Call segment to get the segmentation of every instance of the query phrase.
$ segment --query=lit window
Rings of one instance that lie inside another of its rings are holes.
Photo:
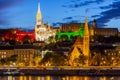
[[[106,49],[105,52],[106,54]]]
[[[3,58],[4,58],[3,54],[2,57]]]
[[[6,52],[3,53],[6,54]]]

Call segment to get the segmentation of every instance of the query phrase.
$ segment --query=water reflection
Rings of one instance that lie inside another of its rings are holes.
[[[115,76],[117,77],[112,77],[108,76],[108,77],[103,76],[99,77],[95,76],[91,77],[83,76],[0,76],[0,80],[120,80],[120,77]]]

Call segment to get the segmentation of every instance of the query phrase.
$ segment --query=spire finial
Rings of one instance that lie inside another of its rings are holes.
[[[88,22],[88,17],[87,15],[88,11],[88,7],[85,11],[85,22]]]
[[[88,16],[86,16],[85,21],[87,24],[88,20]]]
[[[40,3],[38,3],[38,13],[42,12],[40,10]]]
[[[85,11],[85,15],[86,17],[89,9],[88,10],[88,7]]]

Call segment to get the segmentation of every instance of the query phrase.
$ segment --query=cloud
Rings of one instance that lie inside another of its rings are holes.
[[[103,12],[102,11],[100,15],[102,16],[100,18],[96,19],[97,21],[99,26],[108,26],[104,24],[106,24],[106,23],[110,21],[110,20],[115,18],[116,19],[120,19],[120,13],[119,15],[120,9],[120,1],[116,1],[118,2],[113,2],[113,4],[111,4],[108,6],[112,8]]]
[[[61,25],[61,24],[65,24],[62,22],[56,22],[52,23],[52,26],[57,27]]]
[[[62,21],[66,21],[71,20],[74,18],[72,17],[67,17],[62,19],[64,20]]]
[[[6,14],[8,13],[3,10],[14,6],[18,4],[20,4],[20,2],[24,1],[22,0],[0,0],[0,26],[5,26],[9,25],[10,22],[8,20],[8,16]]]
[[[80,21],[78,20],[71,20],[69,21],[68,21],[64,22],[66,21],[60,22],[52,23],[52,27],[53,26],[57,27],[63,24],[76,23],[80,23]]]
[[[0,25],[4,25],[8,24],[8,21],[6,15],[5,17],[6,14],[5,13],[0,11]]]
[[[81,21],[81,19],[78,19],[81,17],[82,18],[86,16],[74,15],[76,16],[71,16],[63,18],[61,22],[58,22],[52,23],[52,26],[61,26],[59,25],[63,24],[76,23],[80,23]]]
[[[100,15],[92,15],[94,16],[90,16],[93,18],[100,17]]]
[[[62,21],[65,23],[78,23],[82,20],[78,18],[82,17],[82,18],[86,16],[74,15],[76,16],[71,16],[63,18]]]
[[[0,25],[6,25],[6,23],[8,23],[6,20],[2,19],[0,21]]]
[[[110,6],[104,6],[100,7],[100,9],[110,9],[112,7]]]
[[[85,1],[77,0],[75,1],[71,1],[71,3],[70,4],[66,4],[62,5],[62,7],[75,8],[76,8],[89,5],[94,3],[99,4],[105,1],[103,0],[87,0]]]
[[[68,22],[66,23],[79,23],[81,21],[77,20],[72,20]]]
[[[17,4],[21,2],[22,1],[24,0],[0,0],[0,9],[8,8]]]

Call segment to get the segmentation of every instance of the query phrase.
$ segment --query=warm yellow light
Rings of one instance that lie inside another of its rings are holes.
[[[8,80],[13,80],[12,77],[13,76],[8,76]]]
[[[39,75],[37,78],[37,80],[41,80]]]
[[[27,80],[26,76],[24,76],[24,80]]]
[[[50,76],[46,76],[46,80],[51,80],[51,77]]]
[[[23,76],[20,76],[20,80],[23,80]]]
[[[29,76],[29,80],[32,80],[31,77],[32,76]]]

